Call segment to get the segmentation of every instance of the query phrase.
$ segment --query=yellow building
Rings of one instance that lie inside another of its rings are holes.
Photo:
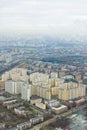
[[[51,95],[53,95],[51,96],[58,95],[58,87],[52,87],[51,90]]]
[[[63,87],[59,87],[58,90],[58,98],[62,100],[67,100],[74,99],[80,97],[85,96],[86,92],[86,88],[85,85],[82,84],[78,85],[80,84],[69,82],[71,83],[65,83],[64,82]],[[65,86],[64,87],[64,85],[65,85]]]

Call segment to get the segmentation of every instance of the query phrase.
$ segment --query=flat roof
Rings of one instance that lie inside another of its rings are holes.
[[[63,105],[60,107],[52,107],[52,109],[59,110],[63,108],[67,108],[67,106]]]

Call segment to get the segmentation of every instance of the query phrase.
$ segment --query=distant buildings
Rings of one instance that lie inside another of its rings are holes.
[[[20,80],[24,77],[22,76],[26,76],[27,74],[27,69],[21,68],[15,68],[11,70],[6,72],[2,75],[2,81],[5,81],[10,79],[15,81]]]
[[[5,72],[2,76],[2,81],[5,81],[9,79],[10,77],[9,72]]]

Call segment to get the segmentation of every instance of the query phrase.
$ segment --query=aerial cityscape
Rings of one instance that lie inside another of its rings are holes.
[[[86,9],[87,4],[86,0],[74,0],[71,2],[68,0],[60,2],[59,0],[43,0],[45,1],[37,0],[12,0],[1,0],[0,11],[0,130],[87,130],[87,35],[86,37],[87,31],[87,7]]]

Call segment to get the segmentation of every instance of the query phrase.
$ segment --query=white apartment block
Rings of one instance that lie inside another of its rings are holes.
[[[21,88],[21,98],[27,101],[30,101],[31,93],[31,85],[27,84],[24,83]]]
[[[20,94],[21,92],[21,87],[23,83],[22,81],[16,81],[9,80],[5,81],[5,91],[11,94]]]

